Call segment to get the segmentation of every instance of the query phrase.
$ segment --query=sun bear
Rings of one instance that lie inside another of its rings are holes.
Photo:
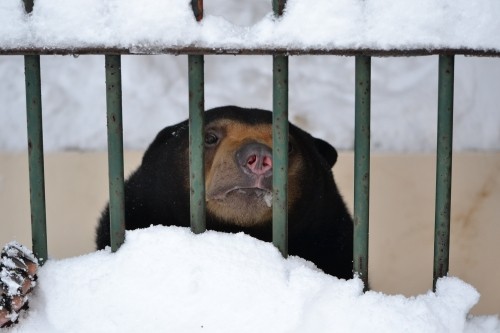
[[[264,110],[226,106],[205,111],[204,145],[205,149],[206,223],[207,229],[224,232],[243,232],[264,241],[272,241],[272,174],[273,166],[272,143],[272,113]],[[345,279],[352,278],[352,264],[353,222],[335,183],[331,170],[337,160],[337,151],[328,143],[313,136],[289,123],[288,222],[289,254],[299,256],[312,262],[326,273]],[[189,196],[189,129],[187,120],[161,130],[144,154],[141,165],[125,182],[125,226],[127,230],[145,228],[151,225],[171,225],[188,227],[190,223]],[[103,211],[96,230],[96,249],[101,249],[110,244],[109,207]]]
[[[225,232],[243,232],[265,241],[272,241],[272,208],[270,204],[272,189],[272,113],[268,111],[227,106],[208,110],[205,114],[205,131],[206,221],[207,229]],[[290,124],[289,129],[289,183],[288,187],[289,215],[289,253],[311,261],[328,274],[343,278],[352,278],[352,221],[334,181],[331,170],[337,159],[337,152],[331,145]],[[189,166],[188,147],[189,137],[188,120],[168,127],[160,132],[146,151],[141,165],[125,182],[125,222],[127,230],[147,227],[151,225],[172,225],[188,227],[190,222],[189,199]],[[109,212],[106,208],[98,225],[96,238],[98,250],[109,245]]]

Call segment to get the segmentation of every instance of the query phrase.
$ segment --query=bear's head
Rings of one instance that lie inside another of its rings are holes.
[[[272,178],[274,166],[272,136],[272,113],[268,111],[227,106],[205,111],[204,143],[205,149],[204,161],[206,198],[206,229],[227,232],[243,232],[265,241],[272,241]],[[329,144],[289,123],[288,168],[288,219],[289,253],[311,260],[326,272],[341,277],[348,277],[352,271],[352,220],[338,191],[331,170],[337,159],[337,151]],[[157,136],[144,155],[141,166],[125,182],[125,222],[127,231],[152,225],[171,225],[189,227],[190,221],[189,125],[187,120],[178,124],[164,128]],[[103,212],[97,231],[97,247],[102,248],[109,244],[109,208]]]
[[[208,214],[224,222],[246,227],[268,223],[272,216],[272,177],[273,171],[272,114],[268,111],[254,109],[250,110],[233,107],[225,107],[207,111],[204,142],[205,146],[205,169],[206,201]],[[290,124],[288,151],[288,204],[290,209],[296,206],[309,189],[314,190],[312,186],[308,186],[309,179],[319,180],[319,173],[330,174],[329,171],[337,159],[337,152],[333,147],[324,141],[313,137]]]

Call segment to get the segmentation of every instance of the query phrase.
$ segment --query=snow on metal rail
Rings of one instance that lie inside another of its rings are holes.
[[[360,56],[383,57],[401,57],[420,56],[443,55],[459,55],[481,57],[500,57],[500,50],[492,49],[452,48],[431,48],[397,49],[343,48],[309,48],[305,49],[301,48],[221,48],[197,46],[188,46],[178,47],[168,46],[162,47],[157,45],[146,45],[136,46],[131,48],[111,47],[65,47],[61,48],[45,47],[13,48],[2,48],[0,45],[0,55],[110,55],[157,55],[161,54],[182,55],[283,55],[287,56],[314,55]]]

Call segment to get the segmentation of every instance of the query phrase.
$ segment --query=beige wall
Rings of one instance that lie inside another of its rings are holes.
[[[406,295],[413,295],[426,292],[432,285],[432,275],[435,171],[435,159],[432,154],[392,155],[375,154],[372,160],[370,242],[370,279],[373,289],[389,293],[402,293]],[[451,274],[459,277],[475,286],[482,295],[480,302],[472,311],[479,314],[500,313],[500,259],[500,153],[483,154],[475,153],[455,153],[453,169],[452,224],[450,263]],[[68,152],[45,155],[47,216],[50,256],[60,258],[82,254],[93,250],[94,228],[99,215],[107,200],[107,162],[105,153],[86,153]],[[0,154],[0,244],[15,239],[30,245],[30,223],[27,157],[23,154]],[[338,164],[334,168],[335,178],[352,211],[353,183],[353,153],[341,153]],[[128,151],[125,162],[127,175],[140,163],[141,153]]]

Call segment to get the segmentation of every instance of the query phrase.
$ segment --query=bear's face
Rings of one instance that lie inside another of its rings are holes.
[[[208,213],[222,221],[243,226],[251,226],[268,223],[272,216],[272,171],[273,167],[272,146],[272,127],[271,123],[249,124],[231,119],[216,119],[205,126],[205,177],[207,208]],[[300,150],[296,149],[293,137],[289,138],[289,189],[296,189],[300,187],[299,181],[303,166]],[[293,206],[297,198],[298,191],[289,191],[289,206]]]

